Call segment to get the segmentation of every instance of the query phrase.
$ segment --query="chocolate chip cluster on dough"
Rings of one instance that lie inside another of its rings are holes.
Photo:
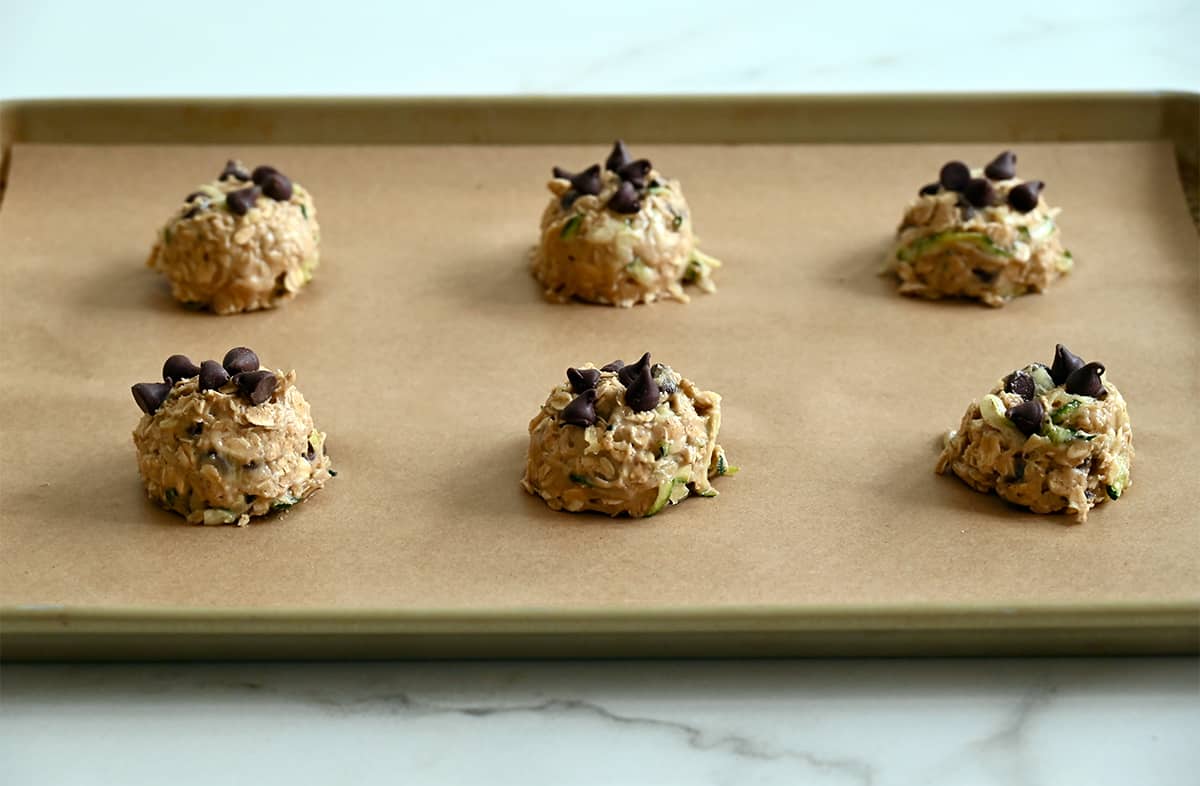
[[[572,299],[624,307],[665,298],[688,302],[682,284],[693,283],[706,292],[716,291],[710,274],[721,263],[697,249],[689,208],[677,181],[667,179],[646,159],[632,160],[623,142],[618,139],[604,165],[596,164],[575,174],[555,166],[548,187],[553,196],[542,215],[540,243],[532,253],[532,271],[549,299],[563,303]]]
[[[1069,272],[1073,265],[1072,255],[1062,247],[1056,219],[1060,209],[1049,207],[1042,198],[1043,181],[1022,181],[1016,174],[1016,154],[1006,150],[981,170],[972,170],[962,161],[950,161],[941,168],[938,181],[920,188],[916,201],[908,206],[886,263],[898,278],[900,293],[930,299],[953,297],[977,299],[990,306],[1000,307],[1017,295],[1044,291],[1053,281]]]
[[[709,478],[733,473],[717,440],[720,423],[720,394],[702,390],[664,364],[652,364],[648,352],[630,366],[619,360],[599,368],[590,365],[567,369],[566,380],[555,387],[529,426],[530,441],[523,487],[555,510],[603,512],[610,515],[651,516],[693,494],[709,497],[718,495]]]
[[[240,162],[231,160],[216,180],[188,194],[161,231],[146,264],[167,276],[174,297],[189,308],[204,309],[223,315],[274,307],[296,295],[311,279],[318,264],[319,227],[312,198],[304,188],[273,167],[262,165],[248,172]]]
[[[1107,499],[1116,501],[1131,484],[1130,471],[1134,455],[1132,432],[1125,402],[1115,385],[1105,379],[1105,366],[1098,362],[1086,362],[1059,344],[1051,367],[1037,362],[1013,372],[998,382],[991,392],[969,407],[958,430],[950,433],[935,469],[940,475],[951,471],[972,488],[985,493],[994,491],[1001,498],[1039,513],[1070,513],[1078,524],[1086,521],[1089,510]]]
[[[246,347],[231,348],[220,363],[207,359],[198,366],[184,355],[173,355],[163,364],[163,382],[138,383],[132,387],[133,398],[144,414],[133,433],[141,477],[149,499],[197,524],[247,524],[252,517],[287,509],[319,490],[335,473],[324,450],[325,434],[315,429],[307,401],[294,385],[295,372],[261,370],[257,355]]]

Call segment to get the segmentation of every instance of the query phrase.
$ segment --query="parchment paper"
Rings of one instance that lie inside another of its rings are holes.
[[[716,295],[629,309],[544,303],[526,268],[553,163],[577,170],[607,155],[602,147],[217,148],[17,146],[0,222],[0,604],[349,608],[452,608],[1001,602],[1061,603],[1200,598],[1200,518],[1196,514],[1200,311],[1197,246],[1168,147],[1155,144],[1022,145],[1019,172],[1046,181],[1077,270],[1046,295],[1021,298],[1004,309],[903,299],[876,272],[905,203],[951,157],[982,165],[1005,146],[638,146],[631,148],[683,183],[705,251],[725,261]],[[323,492],[288,513],[242,529],[193,527],[143,499],[130,434],[139,416],[128,386],[157,379],[164,357],[180,351],[198,362],[244,343],[272,367],[294,368],[340,474]],[[645,350],[725,398],[721,440],[741,474],[717,481],[717,499],[692,499],[646,521],[554,513],[519,489],[529,420],[568,365],[634,358]],[[1033,360],[1050,361],[1056,340],[1105,365],[1129,403],[1137,452],[1131,491],[1078,526],[1017,510],[932,472],[941,436],[1002,375]],[[142,265],[156,231],[180,199],[234,156],[279,167],[314,192],[323,233],[321,265],[313,286],[281,310],[231,317],[189,313],[170,300],[163,280]]]

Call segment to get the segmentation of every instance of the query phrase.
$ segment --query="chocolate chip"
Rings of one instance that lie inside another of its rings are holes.
[[[251,349],[244,347],[236,347],[229,350],[225,355],[222,361],[222,365],[231,375],[235,374],[254,371],[260,369],[260,362],[258,357]]]
[[[1041,181],[1028,181],[1014,187],[1008,192],[1007,203],[1013,209],[1023,213],[1029,213],[1038,206],[1040,191],[1045,187]]]
[[[631,381],[626,390],[625,397],[626,403],[636,412],[642,412],[654,409],[658,404],[660,396],[660,388],[651,376],[649,365],[639,365],[640,371]]]
[[[619,372],[625,365],[624,361],[618,359],[613,361],[612,362],[601,367],[601,372]]]
[[[631,365],[625,366],[618,371],[618,380],[627,387],[630,385],[636,376],[640,375],[643,368],[650,369],[650,352],[645,352],[638,361]]]
[[[208,196],[204,192],[196,191],[189,194],[185,197],[185,203],[191,203],[200,198]]]
[[[314,460],[317,456],[315,448],[310,440],[307,443],[307,449],[303,457],[310,462]]]
[[[974,276],[982,282],[989,284],[994,281],[997,276],[997,272],[987,270],[983,268],[975,267],[971,271]]]
[[[166,399],[170,392],[172,387],[171,383],[167,382],[158,383],[153,381],[152,383],[137,383],[131,387],[132,394],[139,408],[148,415],[153,415]]]
[[[1045,408],[1039,399],[1032,399],[1024,402],[1008,409],[1004,415],[1025,435],[1029,436],[1039,431],[1045,414]]]
[[[601,169],[599,164],[595,164],[579,173],[573,174],[559,167],[553,167],[554,177],[567,180],[571,183],[572,190],[579,195],[585,194],[590,195],[596,195],[600,193],[601,187]]]
[[[231,192],[226,195],[226,202],[229,209],[233,214],[241,216],[246,214],[254,205],[261,193],[261,189],[257,186],[253,186]]]
[[[274,172],[263,179],[261,186],[263,194],[272,199],[278,201],[287,201],[293,196],[293,186],[291,182],[287,177],[280,173]]]
[[[1074,354],[1062,344],[1057,344],[1053,361],[1050,371],[1051,378],[1057,386],[1064,384],[1070,375],[1084,365],[1083,359]]]
[[[976,215],[976,209],[969,204],[961,195],[956,202],[956,206],[960,211],[962,220],[967,221]]]
[[[595,424],[597,417],[594,407],[597,391],[593,388],[584,391],[570,402],[561,412],[560,417],[564,423],[585,428]]]
[[[966,164],[960,161],[951,161],[943,166],[939,174],[939,182],[945,189],[953,191],[962,191],[971,179],[971,173]]]
[[[1036,393],[1036,386],[1034,380],[1031,375],[1022,370],[1018,370],[1013,372],[1004,379],[1004,391],[1018,394],[1027,401],[1032,400]]]
[[[199,375],[200,368],[184,355],[177,354],[169,357],[165,362],[162,369],[163,379],[169,382],[176,382]]]
[[[1071,373],[1067,378],[1064,386],[1067,393],[1075,395],[1082,395],[1097,398],[1105,398],[1107,393],[1101,378],[1105,371],[1104,365],[1098,362],[1089,362]]]
[[[580,194],[573,190],[569,190],[564,193],[560,200],[560,203],[563,209],[569,209],[578,198],[579,198]]]
[[[615,143],[605,163],[605,168],[610,171],[617,171],[631,160],[627,149],[623,141],[618,139]]]
[[[939,183],[931,183],[922,187],[918,192],[920,196],[936,195],[939,191],[941,187]]]
[[[199,370],[198,391],[202,391],[220,389],[229,381],[230,375],[222,365],[213,360],[206,360],[201,365]]]
[[[998,155],[995,159],[986,166],[984,171],[987,178],[994,180],[1004,180],[1013,178],[1016,174],[1016,168],[1017,158],[1015,153],[1010,150],[1006,150]]]
[[[632,183],[635,188],[640,190],[645,187],[646,178],[648,177],[652,167],[651,163],[646,159],[640,159],[628,163],[624,165],[617,170],[617,174],[625,181]]]
[[[601,375],[599,370],[595,369],[583,369],[567,368],[567,377],[573,390],[577,395],[587,390],[595,388]]]
[[[255,168],[252,173],[250,179],[256,184],[262,186],[271,175],[279,174],[279,171],[273,167],[268,165],[262,165]]]
[[[245,182],[249,181],[251,177],[240,165],[236,160],[228,160],[223,170],[218,179],[223,181],[231,177],[240,181]]]
[[[264,370],[239,373],[232,377],[240,393],[249,400],[252,405],[258,405],[268,400],[277,388],[278,380],[273,372]]]
[[[607,206],[615,212],[622,214],[637,214],[641,209],[641,204],[637,193],[633,184],[628,181],[623,181],[618,189],[610,199]]]
[[[996,201],[996,192],[989,180],[982,178],[976,178],[969,181],[963,191],[964,198],[973,206],[977,208],[983,208],[993,205]]]

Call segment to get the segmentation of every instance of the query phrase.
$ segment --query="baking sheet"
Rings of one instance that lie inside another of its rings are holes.
[[[14,146],[0,225],[0,362],[0,606],[501,610],[874,606],[963,603],[1064,605],[1115,602],[1195,603],[1200,597],[1200,530],[1194,508],[1200,302],[1196,240],[1166,143],[1023,144],[1019,172],[1046,181],[1077,270],[1046,295],[1022,298],[1003,309],[902,299],[876,271],[906,200],[950,157],[982,164],[1006,145],[752,146],[637,145],[632,149],[683,182],[705,250],[725,261],[716,295],[628,310],[545,303],[525,268],[552,163],[576,169],[604,157],[602,146],[252,147]],[[138,418],[128,385],[155,378],[165,356],[180,351],[200,361],[241,343],[255,348],[268,366],[295,369],[340,474],[322,493],[286,514],[243,529],[193,527],[144,501],[129,434]],[[718,480],[719,499],[692,499],[646,521],[554,513],[519,489],[529,419],[567,366],[646,352],[725,397],[722,442],[741,474]],[[1001,375],[1032,360],[1049,361],[1056,340],[1105,365],[1129,402],[1138,453],[1128,496],[1097,509],[1083,527],[1021,512],[932,471],[940,435]],[[313,191],[321,221],[323,263],[311,288],[282,310],[223,318],[183,311],[143,263],[156,230],[176,202],[233,156],[276,165]]]

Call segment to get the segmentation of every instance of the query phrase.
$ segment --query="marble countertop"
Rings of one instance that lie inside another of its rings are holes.
[[[1200,663],[1193,658],[1087,659],[287,664],[9,665],[0,670],[0,781],[6,784],[355,784],[367,782],[447,784],[935,784],[1062,785],[1194,784],[1200,764]],[[263,2],[224,7],[117,0],[101,3],[50,1],[5,5],[0,53],[0,98],[137,95],[391,95],[1119,90],[1200,90],[1200,4],[1191,2],[921,3],[919,12],[900,3],[610,2],[601,7],[557,2],[426,4]]]

